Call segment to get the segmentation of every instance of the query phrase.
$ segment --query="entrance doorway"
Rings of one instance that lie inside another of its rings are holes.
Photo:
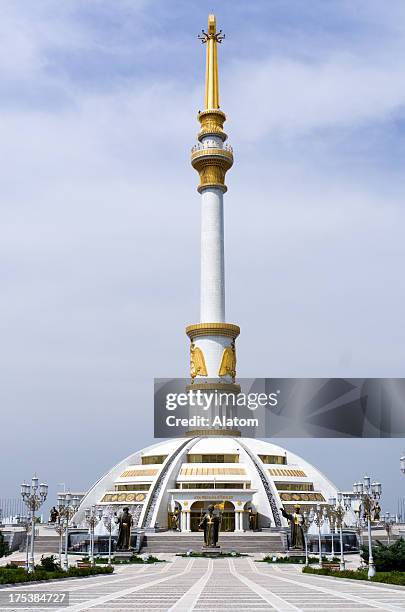
[[[233,532],[235,529],[235,512],[233,504],[227,501],[223,502],[215,501],[196,501],[191,505],[190,526],[191,531],[194,532],[199,530],[199,525],[208,509],[209,504],[213,504],[215,507],[215,511],[221,516],[220,531],[223,532]]]

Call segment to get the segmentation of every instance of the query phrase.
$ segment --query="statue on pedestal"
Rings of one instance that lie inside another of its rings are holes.
[[[56,507],[54,506],[53,506],[50,511],[50,518],[49,522],[52,523],[56,523],[59,516],[59,513]]]
[[[214,505],[208,505],[208,512],[204,516],[202,520],[199,525],[200,529],[204,529],[204,547],[209,548],[217,548],[220,518],[216,515],[214,515]]]
[[[131,527],[133,523],[132,516],[129,512],[129,507],[124,507],[122,512],[118,518],[118,533],[117,550],[129,550],[130,548]]]
[[[282,514],[290,523],[290,537],[289,548],[299,550],[303,550],[305,546],[304,535],[302,525],[303,521],[303,517],[300,513],[300,506],[296,504],[295,508],[295,512],[292,514],[286,512],[283,508],[279,508]]]

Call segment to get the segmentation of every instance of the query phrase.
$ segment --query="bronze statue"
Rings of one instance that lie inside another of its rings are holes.
[[[380,520],[381,510],[381,508],[378,502],[379,501],[376,501],[373,507],[372,512],[372,520],[377,522],[378,521]]]
[[[217,547],[220,518],[214,514],[214,505],[210,504],[208,507],[208,512],[204,516],[202,520],[199,525],[199,529],[204,529],[204,546],[208,548],[213,548]]]
[[[56,523],[59,516],[59,513],[55,506],[53,506],[50,511],[50,523]]]
[[[254,510],[250,507],[248,508],[249,524],[249,529],[252,531],[256,529],[257,527],[257,514],[252,511]]]
[[[117,550],[129,550],[130,548],[131,527],[133,523],[132,516],[129,512],[129,507],[124,507],[122,512],[118,518],[119,531],[118,536],[117,546]]]
[[[180,529],[179,518],[180,520],[180,513],[178,509],[176,508],[173,513],[171,518],[172,520],[171,525],[172,523],[172,529],[176,531],[179,531]]]
[[[305,546],[304,535],[302,525],[303,521],[303,517],[300,513],[300,506],[296,504],[295,508],[295,512],[292,514],[287,513],[283,508],[279,508],[282,514],[290,523],[290,540],[289,547],[292,549],[303,550]]]

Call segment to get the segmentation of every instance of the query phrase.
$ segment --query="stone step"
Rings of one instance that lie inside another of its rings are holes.
[[[37,536],[35,539],[35,552],[40,553],[47,553],[54,554],[59,552],[59,535],[51,536]]]
[[[220,534],[218,543],[223,552],[233,551],[249,553],[261,552],[266,553],[284,552],[284,548],[282,540],[279,534],[267,534],[253,535],[241,534],[237,535],[233,534]],[[202,533],[198,535],[188,534],[181,534],[181,537],[173,537],[173,534],[147,534],[144,540],[144,545],[141,552],[152,553],[167,553],[186,552],[189,550],[200,550],[204,542]]]

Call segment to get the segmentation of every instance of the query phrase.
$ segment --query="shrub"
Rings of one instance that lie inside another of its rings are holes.
[[[47,571],[43,569],[38,565],[33,573],[28,573],[22,568],[12,569],[8,567],[4,567],[0,568],[0,584],[16,583],[47,580],[52,579],[61,579],[69,577],[81,577],[102,574],[111,574],[114,570],[111,566],[103,567],[80,568],[72,567],[67,571],[61,569],[57,569],[53,571]]]
[[[41,570],[43,569],[44,570],[50,572],[60,569],[60,566],[58,561],[57,560],[56,556],[52,555],[46,557],[45,558],[43,554],[41,557],[40,565],[36,567]]]
[[[211,556],[205,552],[199,552],[190,550],[185,553],[177,553],[176,556],[183,557],[207,558]],[[250,556],[246,553],[241,553],[234,551],[229,552],[218,552],[215,556],[216,558],[239,557],[246,557]],[[157,561],[146,561],[150,563]],[[159,559],[158,561],[162,562]]]
[[[65,576],[73,577],[86,576],[104,574],[110,574],[114,572],[114,568],[110,566],[105,567],[99,567],[81,568],[73,567],[69,568],[68,572],[64,572]]]
[[[6,556],[10,554],[11,554],[8,543],[5,540],[2,532],[0,530],[0,557]]]
[[[402,537],[390,545],[385,545],[378,541],[372,548],[373,557],[376,569],[379,572],[394,571],[405,571],[405,540]],[[361,546],[361,556],[364,561],[368,563],[369,550],[368,546]]]
[[[118,560],[113,557],[111,562],[114,564],[147,564],[164,562],[150,554],[145,554],[140,556],[134,555],[126,559],[122,559]],[[108,557],[95,557],[94,562],[98,565],[103,565],[108,564]],[[89,562],[89,557],[83,557],[81,561],[84,562]]]
[[[278,557],[275,555],[268,555],[262,559],[262,562],[273,563],[299,564],[305,564],[305,556],[282,556]],[[339,563],[339,558],[335,557],[331,559],[326,557],[322,557],[323,563]],[[319,563],[319,557],[309,556],[307,561],[311,564],[315,564]]]
[[[368,580],[367,570],[354,570],[335,571],[325,568],[319,569],[307,567],[303,568],[304,573],[335,577],[358,580]],[[392,571],[394,572],[379,572],[370,580],[373,582],[405,586],[405,572]]]

